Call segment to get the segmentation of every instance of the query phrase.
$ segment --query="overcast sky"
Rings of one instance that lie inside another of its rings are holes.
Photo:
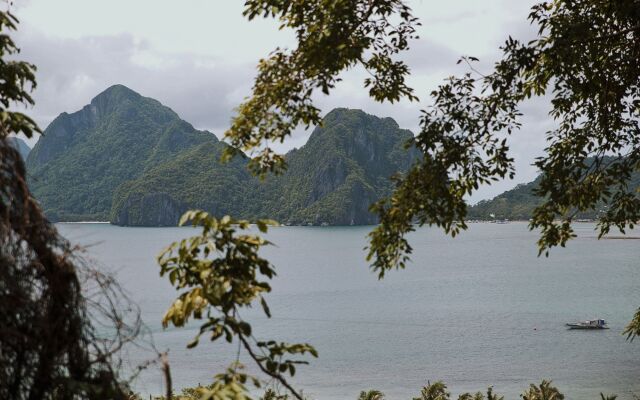
[[[243,1],[232,0],[15,0],[12,9],[21,22],[16,40],[22,49],[21,57],[37,65],[38,86],[35,94],[36,106],[29,112],[44,129],[59,113],[77,111],[104,89],[116,83],[121,83],[172,108],[184,119],[200,129],[207,129],[221,136],[228,125],[234,109],[250,91],[257,61],[276,47],[292,47],[292,33],[277,30],[276,24],[270,20],[247,21],[242,17]],[[416,131],[420,110],[429,104],[428,93],[448,76],[462,71],[455,61],[464,54],[482,59],[481,69],[487,70],[500,54],[498,48],[509,35],[520,38],[531,37],[532,32],[526,19],[532,0],[417,0],[408,2],[423,24],[419,30],[420,38],[405,57],[412,70],[411,84],[421,99],[421,103],[379,104],[369,99],[362,83],[365,76],[361,70],[350,71],[343,75],[344,80],[330,96],[317,99],[324,113],[336,107],[358,108],[381,117],[392,116],[402,127]],[[545,133],[550,127],[546,102],[537,101],[525,105],[525,127],[511,138],[512,153],[516,160],[517,174],[515,181],[502,182],[480,190],[471,201],[494,196],[518,183],[531,181],[537,173],[531,164],[544,148]],[[283,151],[303,145],[309,132],[299,132],[279,149]]]

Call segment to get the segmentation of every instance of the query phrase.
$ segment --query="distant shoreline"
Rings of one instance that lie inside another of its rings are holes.
[[[153,225],[121,225],[113,224],[109,221],[54,221],[55,224],[109,224],[121,227],[156,227],[160,228],[167,227],[177,227],[179,226]],[[520,223],[531,222],[525,219],[501,220],[487,220],[471,219],[464,222],[471,224],[478,223],[510,224],[508,223]],[[376,226],[376,224],[339,225],[327,224],[289,224],[283,223],[278,226],[314,227],[337,227],[360,226]],[[573,223],[594,223],[598,221],[588,221],[583,220],[579,221],[573,221]]]
[[[108,221],[58,221],[53,223],[60,224],[110,224],[110,222]]]

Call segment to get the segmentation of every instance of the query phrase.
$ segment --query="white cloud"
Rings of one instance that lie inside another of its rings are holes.
[[[188,53],[192,54],[222,56],[235,62],[254,62],[273,48],[275,43],[286,45],[293,42],[291,32],[279,31],[274,21],[258,19],[249,23],[242,15],[243,2],[232,0],[111,0],[107,1],[95,0],[15,0],[15,12],[22,21],[45,32],[48,36],[69,39],[78,39],[90,36],[116,36],[125,34],[147,43],[156,50],[163,53]]]
[[[31,31],[27,34],[20,34],[17,39],[23,50],[21,57],[37,65],[38,86],[34,96],[37,104],[33,111],[36,120],[43,128],[62,111],[72,112],[79,109],[104,89],[116,83],[121,83],[146,96],[155,98],[172,108],[185,119],[198,127],[221,133],[227,125],[233,108],[241,92],[243,97],[249,93],[253,69],[251,64],[232,65],[223,63],[214,56],[193,56],[189,54],[163,54],[155,51],[129,35],[125,35],[72,39],[48,38],[42,34]]]

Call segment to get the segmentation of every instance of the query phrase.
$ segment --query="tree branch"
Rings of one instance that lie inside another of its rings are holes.
[[[284,385],[292,394],[296,399],[300,400],[304,400],[301,394],[298,393],[286,380],[282,375],[277,373],[273,373],[267,370],[258,359],[258,356],[254,352],[250,344],[242,334],[237,334],[244,347],[247,351],[251,358],[254,360],[261,370],[261,371],[275,379]]]

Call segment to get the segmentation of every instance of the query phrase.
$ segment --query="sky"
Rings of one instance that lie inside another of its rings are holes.
[[[294,47],[292,32],[278,31],[276,21],[262,19],[247,21],[242,15],[243,1],[232,0],[14,0],[11,10],[21,21],[15,39],[22,51],[21,58],[36,65],[38,85],[34,93],[36,105],[27,111],[43,129],[60,113],[77,111],[103,90],[114,84],[124,84],[143,95],[159,100],[197,128],[210,130],[220,137],[228,126],[236,107],[250,92],[258,60],[277,47]],[[448,76],[465,72],[456,62],[463,55],[480,57],[479,69],[487,72],[500,55],[499,47],[509,35],[523,39],[532,38],[533,32],[526,18],[534,0],[409,0],[409,4],[422,24],[418,31],[420,38],[412,43],[410,51],[403,56],[413,72],[409,81],[421,102],[377,103],[369,98],[363,83],[365,72],[357,69],[344,73],[342,83],[328,96],[319,96],[315,101],[325,113],[336,107],[358,108],[381,117],[392,117],[404,128],[417,132],[420,111],[430,104],[429,93]],[[548,102],[543,98],[524,104],[524,127],[509,139],[516,164],[516,178],[482,188],[469,200],[473,202],[496,195],[518,184],[535,179],[536,170],[531,164],[545,147],[545,132],[553,126],[548,115]],[[277,149],[283,152],[304,144],[311,131],[300,130]]]

